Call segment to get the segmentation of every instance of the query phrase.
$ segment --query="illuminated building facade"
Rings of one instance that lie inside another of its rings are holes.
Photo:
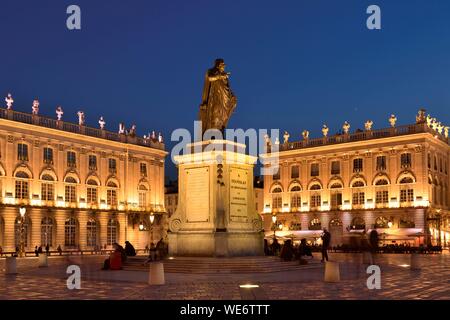
[[[376,228],[385,244],[398,243],[420,244],[425,243],[447,245],[450,240],[448,231],[449,187],[449,159],[450,153],[448,129],[429,116],[425,117],[425,111],[421,110],[416,118],[416,124],[396,126],[396,117],[391,115],[389,128],[372,130],[372,121],[366,121],[364,130],[359,129],[354,133],[349,132],[350,124],[345,122],[342,133],[328,137],[328,128],[324,125],[322,138],[310,139],[308,131],[303,133],[303,140],[296,142],[285,141],[278,145],[279,152],[269,145],[270,150],[261,156],[264,161],[279,158],[279,170],[272,175],[266,175],[264,183],[264,222],[267,238],[272,237],[275,229],[277,236],[296,240],[304,238],[314,241],[319,238],[324,227],[331,231],[333,246],[348,242],[354,236]],[[276,215],[275,224],[271,218]]]
[[[164,235],[163,222],[165,218],[164,197],[164,159],[166,155],[163,142],[154,139],[137,137],[133,132],[114,133],[103,129],[98,129],[41,116],[36,114],[29,114],[0,108],[0,245],[4,252],[16,250],[20,241],[24,241],[25,249],[32,252],[36,246],[49,244],[53,251],[59,246],[64,250],[86,250],[104,247],[111,248],[112,243],[117,242],[123,245],[127,239],[137,248],[143,248],[149,244],[151,233],[156,242]],[[20,224],[19,208],[24,206],[26,211],[23,229]],[[152,213],[156,216],[152,226],[149,217]]]

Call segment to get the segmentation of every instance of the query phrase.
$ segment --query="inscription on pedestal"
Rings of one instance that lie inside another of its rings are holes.
[[[246,220],[247,216],[248,199],[247,170],[236,168],[231,168],[230,171],[230,216],[231,220],[240,221]]]
[[[187,189],[186,198],[186,222],[209,222],[209,169],[206,167],[199,167],[195,168],[186,169],[186,191]]]

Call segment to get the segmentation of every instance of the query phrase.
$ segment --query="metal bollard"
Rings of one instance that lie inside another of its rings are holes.
[[[410,262],[410,269],[413,270],[420,270],[421,268],[419,260],[419,254],[415,253],[411,253]]]
[[[5,263],[6,268],[5,269],[5,274],[17,274],[17,262],[16,257],[7,257]]]
[[[148,284],[151,285],[165,285],[164,268],[163,263],[150,263],[149,273]]]
[[[45,254],[39,254],[38,258],[39,263],[39,267],[48,267],[48,256]]]
[[[326,262],[325,265],[325,270],[324,281],[327,282],[338,282],[340,281],[340,277],[339,262]]]

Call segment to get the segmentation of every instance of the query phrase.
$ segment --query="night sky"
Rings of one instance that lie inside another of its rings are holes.
[[[117,131],[119,122],[124,121],[129,128],[134,122],[141,136],[152,130],[164,132],[168,151],[173,144],[169,141],[172,130],[183,127],[191,130],[198,113],[205,71],[211,67],[215,58],[224,58],[231,76],[231,86],[238,99],[237,109],[228,126],[235,128],[277,128],[290,131],[291,140],[299,140],[302,130],[308,129],[311,137],[318,137],[323,123],[327,123],[331,134],[339,130],[346,119],[352,124],[351,131],[362,127],[365,120],[373,119],[375,128],[387,127],[389,114],[396,113],[399,125],[413,123],[418,109],[422,107],[445,124],[450,125],[450,1],[376,0],[243,1],[187,0],[107,0],[40,1],[0,0],[1,69],[0,78],[1,105],[7,92],[13,93],[15,110],[31,112],[32,99],[37,98],[41,101],[41,113],[54,117],[56,104],[63,105],[65,120],[77,122],[76,111],[85,111],[87,124],[96,127],[99,116],[104,115],[109,130]],[[66,7],[72,4],[80,5],[82,14],[82,30],[70,32],[66,27]],[[380,5],[382,13],[382,30],[368,30],[366,26],[366,8],[372,4]],[[176,170],[167,158],[167,178],[176,178]]]

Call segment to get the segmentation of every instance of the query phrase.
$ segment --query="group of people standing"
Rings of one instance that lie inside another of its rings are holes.
[[[300,244],[296,247],[294,247],[292,240],[286,240],[282,247],[276,238],[274,238],[272,243],[270,246],[267,239],[264,240],[264,251],[266,255],[280,256],[280,260],[286,261],[299,260],[301,263],[305,261],[303,258],[304,256],[308,257],[313,258],[312,249],[307,243],[305,238],[301,239]],[[321,236],[322,243],[321,250],[322,256],[321,263],[329,260],[328,254],[328,250],[330,247],[331,239],[331,235],[329,231],[325,227]]]

